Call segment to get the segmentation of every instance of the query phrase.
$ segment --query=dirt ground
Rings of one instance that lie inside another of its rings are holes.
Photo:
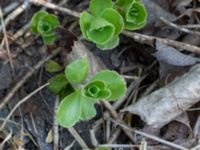
[[[136,31],[131,36],[129,31],[125,32],[120,35],[120,44],[114,49],[107,51],[100,50],[92,43],[81,38],[81,42],[86,46],[89,51],[93,53],[95,58],[101,61],[108,69],[115,70],[121,74],[126,79],[128,91],[125,98],[115,107],[117,102],[111,103],[112,108],[107,108],[102,102],[96,103],[97,115],[91,120],[80,122],[74,126],[75,130],[90,149],[99,149],[96,147],[101,147],[113,149],[136,150],[174,150],[178,149],[185,150],[198,150],[200,135],[200,119],[199,115],[200,85],[198,68],[200,49],[200,34],[199,30],[200,26],[200,2],[196,0],[142,0],[148,11],[148,20],[146,25],[143,29]],[[33,95],[15,110],[7,121],[6,118],[16,105],[25,97],[38,88],[47,83],[49,79],[55,75],[45,71],[44,66],[44,62],[38,67],[34,68],[41,60],[45,60],[50,55],[52,55],[52,51],[57,46],[45,46],[41,37],[33,35],[30,31],[30,21],[34,13],[39,10],[43,9],[58,16],[62,26],[66,29],[74,33],[77,38],[81,37],[80,28],[78,22],[78,18],[61,10],[49,8],[42,4],[37,5],[31,0],[21,0],[17,1],[13,0],[0,0],[0,5],[6,30],[2,30],[2,20],[0,27],[0,123],[0,149],[5,150],[65,150],[72,149],[76,150],[83,149],[80,143],[80,139],[75,138],[73,134],[67,129],[57,126],[54,120],[54,116],[55,106],[58,101],[56,96],[46,88]],[[88,8],[89,0],[52,0],[50,3],[73,11],[80,12]],[[177,92],[171,94],[170,98],[164,101],[171,102],[166,104],[158,103],[151,105],[144,102],[154,99],[162,100],[166,93],[159,95],[159,90],[166,90],[166,84]],[[69,51],[62,51],[52,59],[64,66],[66,62],[66,56]],[[188,98],[187,91],[189,91],[195,95]],[[158,92],[159,98],[150,95],[155,92]],[[22,5],[24,6],[20,13],[16,11]],[[55,146],[55,136],[60,137]],[[179,97],[187,96],[187,102]],[[190,77],[194,72],[198,76]],[[55,133],[55,125],[58,129],[58,133]],[[121,123],[117,118],[123,120],[124,124]],[[178,86],[176,82],[185,84]],[[197,66],[192,71],[188,71],[193,67]],[[143,114],[138,108],[144,109]],[[117,116],[112,115],[113,110]],[[6,96],[8,100],[4,103]],[[177,101],[177,105],[172,104]],[[153,116],[153,121],[149,120]],[[6,119],[6,124],[2,127]],[[132,135],[128,136],[127,132]],[[169,99],[173,99],[172,103]]]

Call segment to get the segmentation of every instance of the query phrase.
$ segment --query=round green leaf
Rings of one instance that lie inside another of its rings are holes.
[[[80,19],[79,22],[81,31],[84,37],[84,38],[88,39],[87,35],[87,31],[89,31],[90,25],[93,17],[88,13],[84,11],[84,13],[83,11],[80,15]]]
[[[60,25],[58,17],[54,15],[50,14],[47,15],[40,19],[38,27],[40,30],[42,35],[47,36],[54,35],[55,33],[54,34],[54,29]]]
[[[48,81],[49,83],[48,87],[50,91],[51,91],[56,94],[58,94],[62,89],[63,88],[68,84],[67,80],[64,74],[60,74],[52,78]]]
[[[116,36],[114,37],[105,44],[103,45],[97,45],[98,48],[102,50],[109,50],[115,48],[119,43],[119,36]]]
[[[91,0],[90,2],[89,9],[93,16],[100,16],[101,13],[107,8],[112,8],[113,7],[112,4],[112,0]]]
[[[85,57],[83,58],[81,58],[72,62],[68,65],[67,66],[65,69],[65,73],[66,77],[70,83],[79,83],[83,81],[87,76],[89,69],[89,63],[87,58]]]
[[[116,35],[120,34],[123,29],[124,25],[124,21],[122,17],[115,9],[111,8],[108,8],[106,9],[102,12],[101,17],[108,21],[109,22],[114,25],[115,29],[115,35]]]
[[[49,14],[45,11],[37,11],[39,12],[35,13],[31,20],[31,28],[32,32],[38,34],[39,33],[38,30],[38,26],[39,20],[46,16],[47,15]]]
[[[110,23],[104,19],[102,18],[94,18],[92,22],[91,23],[90,29],[87,33],[87,35],[89,39],[90,40],[97,44],[98,44],[102,45],[106,43],[111,39],[113,38],[115,27]]]
[[[81,114],[80,119],[83,120],[87,120],[93,118],[96,114],[96,110],[94,106],[95,102],[93,99],[88,99],[88,97],[86,97],[82,96],[81,103]]]
[[[126,89],[126,83],[123,77],[119,75],[116,71],[104,70],[99,72],[94,76],[92,80],[97,80],[104,81],[104,82],[107,86],[107,87],[111,92],[111,96],[107,99],[110,100],[116,100],[125,95]]]
[[[85,85],[82,91],[83,95],[86,97],[92,98],[97,100],[102,99],[106,99],[110,97],[111,96],[111,92],[107,87],[107,85],[103,82],[105,81],[96,80],[94,80]]]
[[[72,127],[76,123],[78,122],[81,115],[81,92],[79,91],[75,91],[75,92],[64,98],[59,105],[57,111],[56,117],[59,124],[60,125],[67,128],[70,127]]]
[[[50,73],[54,73],[62,70],[62,68],[56,61],[50,60],[46,62],[45,65],[45,70]]]

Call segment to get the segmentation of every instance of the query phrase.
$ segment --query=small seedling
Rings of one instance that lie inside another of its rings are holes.
[[[91,80],[84,84],[84,80],[85,80],[88,74],[89,68],[89,63],[86,57],[79,59],[74,61],[65,67],[65,77],[70,84],[73,85],[81,84],[82,82],[82,86],[78,86],[78,88],[73,92],[62,100],[58,108],[57,113],[57,120],[60,125],[64,127],[70,127],[72,126],[79,121],[83,120],[87,120],[90,119],[96,115],[96,111],[94,105],[98,100],[103,100],[114,101],[125,95],[126,89],[126,83],[124,79],[117,72],[108,70],[104,70],[99,72],[95,74]],[[58,93],[63,86],[63,84],[60,84],[60,87],[54,86],[53,87],[58,89],[58,91],[54,89],[57,93]],[[60,80],[64,79],[63,74],[62,76]]]
[[[56,36],[54,32],[55,28],[59,26],[60,24],[58,19],[57,16],[56,16],[45,11],[38,11],[37,14],[36,12],[32,18],[31,23],[31,28],[33,33],[37,34],[42,36],[43,38],[44,43],[48,45],[53,44],[56,39]]]
[[[111,49],[115,47],[119,44],[119,35],[122,31],[124,29],[128,29],[133,30],[140,29],[145,26],[147,17],[147,13],[145,8],[143,4],[138,0],[128,0],[126,1],[122,0],[118,0],[113,5],[112,0],[91,0],[90,2],[89,9],[90,13],[83,11],[80,16],[80,27],[83,34],[84,38],[95,43],[97,47],[103,50]]]
[[[122,17],[113,7],[112,0],[92,0],[90,3],[89,9],[91,13],[92,14],[90,14],[85,11],[81,13],[80,18],[80,27],[84,37],[85,38],[90,41],[94,42],[100,49],[111,49],[115,47],[119,44],[119,35],[122,31],[124,27],[124,22]]]
[[[140,29],[144,27],[146,23],[147,17],[147,12],[144,6],[140,1],[141,0],[127,0],[125,3],[124,0],[117,0],[114,7],[118,10],[119,13],[123,16],[125,24],[125,29],[134,30]]]

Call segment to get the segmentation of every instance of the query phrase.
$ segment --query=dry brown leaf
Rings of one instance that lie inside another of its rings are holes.
[[[180,77],[175,79],[175,80],[166,86],[154,92],[147,96],[140,99],[136,104],[132,105],[131,105],[123,110],[121,111],[127,111],[131,113],[139,115],[148,125],[152,125],[154,128],[158,128],[163,126],[175,119],[189,108],[200,100],[200,64],[197,64],[187,73]]]

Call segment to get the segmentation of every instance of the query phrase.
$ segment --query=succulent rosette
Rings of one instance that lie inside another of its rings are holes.
[[[81,13],[80,18],[80,27],[83,34],[84,38],[95,43],[96,43],[97,47],[103,50],[115,48],[119,43],[119,35],[123,29],[124,25],[124,22],[122,17],[113,7],[112,0],[91,0],[89,8],[90,12],[91,13],[89,13],[85,11]]]
[[[115,7],[116,10],[123,16],[125,24],[125,29],[134,30],[140,29],[144,27],[146,23],[147,17],[147,13],[146,9],[142,3],[141,4],[140,0],[117,0],[114,7]]]
[[[70,127],[74,125],[81,120],[86,120],[90,119],[96,115],[95,104],[98,100],[103,100],[114,101],[125,95],[126,89],[126,83],[122,76],[120,76],[117,72],[108,70],[104,70],[95,74],[91,80],[87,83],[78,89],[77,89],[70,94],[64,97],[58,107],[56,117],[59,124],[64,127]],[[50,80],[50,89],[55,92],[59,93],[68,82],[75,85],[79,83],[83,83],[88,75],[89,61],[84,57],[69,63],[65,69],[65,74],[60,75],[52,80]],[[55,84],[52,87],[52,83],[57,83]],[[67,78],[67,83],[65,82]]]
[[[50,45],[48,44],[53,44],[54,40],[55,42],[56,36],[54,32],[54,29],[60,25],[59,21],[57,17],[58,16],[56,16],[45,11],[38,11],[40,12],[35,13],[33,17],[32,16],[31,24],[31,28],[33,33],[37,34],[42,36],[45,44]]]

